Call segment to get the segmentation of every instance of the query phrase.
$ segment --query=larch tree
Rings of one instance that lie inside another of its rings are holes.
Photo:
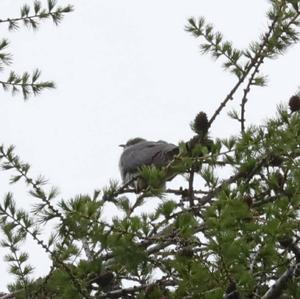
[[[8,286],[10,294],[3,294],[1,298],[129,298],[150,299],[185,298],[228,299],[243,298],[251,299],[300,298],[300,221],[299,217],[300,197],[300,98],[298,94],[287,95],[287,103],[278,107],[277,115],[260,125],[246,124],[247,102],[251,100],[250,93],[253,88],[265,86],[267,78],[259,73],[264,62],[278,57],[298,41],[300,20],[300,0],[271,0],[266,18],[267,24],[265,32],[246,49],[237,49],[229,42],[203,18],[187,20],[186,30],[199,40],[202,53],[207,54],[221,62],[225,70],[233,74],[235,81],[232,88],[220,102],[213,115],[209,117],[201,110],[190,125],[195,136],[179,144],[179,152],[166,167],[143,166],[137,176],[144,181],[146,187],[137,193],[131,186],[132,181],[122,185],[117,182],[110,182],[108,186],[89,195],[81,194],[68,200],[61,200],[56,189],[45,185],[46,181],[41,177],[33,178],[30,173],[30,166],[18,157],[13,146],[1,145],[0,150],[1,170],[11,172],[10,183],[14,184],[21,180],[25,181],[34,200],[33,209],[29,212],[19,208],[12,193],[4,194],[0,207],[0,221],[3,238],[1,244],[7,251],[6,260],[17,280]],[[60,7],[53,0],[49,0],[45,6],[38,0],[31,6],[23,6],[19,17],[0,20],[0,26],[7,24],[10,30],[17,30],[22,24],[37,29],[43,19],[52,19],[57,25],[65,14],[72,11],[72,6]],[[54,85],[51,81],[40,81],[40,70],[32,74],[26,73],[18,75],[11,71],[8,79],[0,81],[4,90],[23,93],[24,99]],[[240,109],[228,113],[240,129],[240,134],[226,138],[213,138],[209,135],[217,118],[230,100],[239,101]],[[45,277],[33,278],[33,269],[28,260],[29,254],[22,245],[27,238],[31,238],[44,249],[53,264]],[[164,187],[166,180],[181,174],[187,181],[188,188],[181,187],[170,189]],[[12,62],[11,55],[6,52],[7,39],[0,42],[0,63],[6,69]],[[104,221],[103,210],[107,204],[114,204],[121,212],[109,221]],[[48,240],[43,238],[42,229],[44,223],[55,223],[56,229]],[[144,203],[151,197],[159,197],[159,204],[153,212],[143,209]],[[228,177],[220,176],[224,168]],[[238,91],[242,91],[242,96],[238,97]]]

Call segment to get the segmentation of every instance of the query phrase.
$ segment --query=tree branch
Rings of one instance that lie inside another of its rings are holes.
[[[124,288],[111,291],[100,295],[99,298],[117,298],[119,297],[126,298],[125,296],[127,295],[136,293],[136,292],[148,289],[152,287],[158,286],[162,287],[169,286],[175,286],[178,282],[175,280],[171,280],[162,278],[162,279],[150,284],[143,284],[139,286],[136,286],[128,288]]]
[[[261,299],[278,299],[281,294],[282,294],[286,287],[288,282],[292,279],[295,274],[295,272],[299,271],[300,267],[300,263],[297,263],[287,269],[277,280],[271,287],[263,296]]]
[[[243,75],[236,84],[230,92],[222,102],[209,121],[209,127],[210,127],[220,112],[221,112],[228,102],[230,100],[234,97],[233,96],[240,86],[244,81],[250,72],[251,70],[256,64],[259,58],[273,31],[278,20],[278,15],[276,19],[275,17],[274,19],[270,27],[269,26],[269,31],[266,33],[262,43],[259,48],[259,49],[256,54],[252,59],[250,64],[249,65],[243,73]]]

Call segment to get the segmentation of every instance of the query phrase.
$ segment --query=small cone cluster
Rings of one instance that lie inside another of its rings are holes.
[[[209,124],[206,113],[202,112],[199,112],[195,118],[194,122],[192,126],[193,130],[199,135],[203,135],[202,136],[207,134],[209,128]]]
[[[291,97],[289,101],[289,105],[291,112],[299,111],[300,109],[300,97],[296,95],[295,95]]]

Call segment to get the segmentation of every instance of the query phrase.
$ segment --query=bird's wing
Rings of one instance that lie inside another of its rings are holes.
[[[145,141],[132,146],[125,150],[121,156],[120,161],[120,169],[122,169],[126,172],[134,172],[143,165],[150,165],[152,164],[156,166],[163,166],[167,164],[171,159],[176,152],[177,146],[172,144],[167,143],[162,141],[156,142],[149,141]]]
[[[167,165],[174,156],[174,155],[179,153],[179,149],[176,145],[167,143],[159,143],[157,146],[157,150],[154,156],[152,156],[152,159],[151,164],[152,164],[159,167]]]

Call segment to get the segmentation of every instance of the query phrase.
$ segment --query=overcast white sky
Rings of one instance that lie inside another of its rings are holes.
[[[75,7],[75,12],[68,15],[60,26],[56,27],[49,21],[45,22],[37,33],[23,28],[10,34],[4,24],[0,25],[1,38],[7,37],[11,42],[10,49],[14,56],[14,65],[10,68],[20,73],[38,67],[43,71],[43,78],[54,80],[58,89],[45,92],[40,96],[24,103],[20,95],[15,97],[0,90],[0,143],[16,145],[16,151],[23,160],[32,164],[33,174],[43,174],[51,184],[59,187],[62,198],[69,198],[80,193],[88,193],[107,184],[110,178],[119,179],[118,160],[121,152],[117,145],[137,136],[153,140],[163,139],[174,143],[188,139],[193,135],[188,125],[199,111],[204,110],[210,117],[235,82],[235,77],[223,71],[219,63],[199,54],[199,41],[183,30],[188,17],[204,16],[238,48],[244,48],[266,29],[265,13],[268,7],[268,1],[258,0],[199,1],[159,0],[146,1],[136,0],[112,0],[108,1],[94,0],[84,1],[57,1],[61,4],[72,3]],[[263,71],[269,78],[268,87],[255,89],[250,97],[246,116],[248,123],[259,123],[275,112],[277,104],[285,101],[299,89],[299,48],[297,44],[278,60],[265,63]],[[211,136],[225,137],[238,132],[237,124],[227,118],[225,110],[211,128]],[[30,199],[26,194],[26,189],[22,184],[9,186],[7,174],[0,172],[1,197],[8,191],[17,190],[17,202],[24,207]],[[0,18],[19,16],[19,6],[34,1],[2,0],[0,4]],[[40,275],[46,272],[46,259],[41,252],[36,250],[34,263]],[[0,291],[12,279],[6,272],[7,266],[0,260]],[[227,107],[239,107],[238,98]],[[5,252],[0,248],[0,258]],[[2,72],[1,80],[6,77]]]

